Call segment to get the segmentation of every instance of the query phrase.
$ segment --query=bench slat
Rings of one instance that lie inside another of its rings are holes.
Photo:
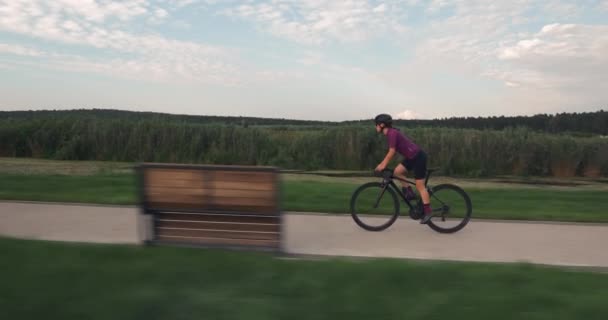
[[[247,246],[279,247],[280,241],[278,240],[264,240],[242,239],[211,238],[209,237],[196,237],[174,236],[169,236],[163,235],[158,237],[157,239],[172,242],[183,243],[187,244],[196,243],[203,245],[224,245]]]
[[[280,217],[276,216],[260,216],[256,217],[240,215],[231,215],[211,214],[189,213],[161,213],[157,215],[158,220],[171,220],[194,221],[210,222],[245,223],[277,224],[280,224]]]
[[[275,232],[280,232],[280,224],[271,224],[231,222],[219,222],[199,221],[185,220],[187,221],[173,220],[157,220],[157,226],[161,228],[175,228],[198,229],[212,229],[223,230],[246,231]]]
[[[161,228],[157,228],[158,236],[180,236],[184,237],[223,238],[230,239],[273,240],[279,239],[279,233],[273,232],[274,233],[262,232],[240,231],[210,230],[204,229],[203,230],[189,229],[179,229]]]

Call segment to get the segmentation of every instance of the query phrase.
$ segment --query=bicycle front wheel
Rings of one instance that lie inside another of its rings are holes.
[[[371,231],[381,231],[387,228],[393,224],[399,215],[399,201],[393,189],[376,182],[370,182],[359,187],[353,194],[350,205],[351,215],[357,225],[366,230]]]
[[[428,222],[428,226],[435,231],[442,233],[453,233],[462,229],[470,220],[472,212],[472,206],[470,198],[464,190],[457,186],[449,184],[443,184],[431,188],[431,205],[433,213],[432,219]]]

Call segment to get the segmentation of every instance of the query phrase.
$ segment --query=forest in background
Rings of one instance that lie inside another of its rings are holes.
[[[256,165],[270,165],[288,169],[311,170],[371,170],[380,162],[386,151],[385,137],[375,133],[371,119],[356,121],[330,122],[238,117],[198,116],[96,109],[90,110],[44,111],[0,111],[0,157],[27,157],[70,160],[132,161]],[[608,125],[608,111],[600,111],[592,113],[577,113],[523,117],[456,118],[428,120],[397,120],[395,125],[429,153],[430,165],[441,167],[441,174],[469,176],[523,175],[567,177],[571,176],[608,177],[608,140],[605,136]]]

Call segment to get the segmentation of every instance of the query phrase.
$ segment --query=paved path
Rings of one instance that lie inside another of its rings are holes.
[[[376,257],[396,257],[425,259],[500,262],[526,262],[554,265],[608,267],[608,224],[581,224],[473,221],[462,230],[454,234],[440,234],[407,218],[402,218],[387,230],[380,232],[368,232],[359,228],[349,216],[294,213],[287,213],[285,217],[285,248],[289,254]],[[146,222],[136,207],[77,205],[17,202],[0,202],[0,234],[20,238],[109,243],[140,243],[146,236]]]
[[[303,254],[353,256],[384,257],[496,262],[529,262],[541,264],[579,266],[597,266],[608,267],[608,225],[546,223],[472,221],[462,230],[453,234],[441,234],[408,218],[400,218],[393,226],[381,232],[368,232],[359,228],[349,216],[307,215],[288,215],[286,220],[287,246],[289,252]]]
[[[138,209],[134,207],[104,206],[38,203],[16,202],[0,202],[0,235],[31,239],[106,243],[117,243],[136,244],[141,242],[144,237],[142,233],[144,229],[141,225],[142,220],[138,214]]]

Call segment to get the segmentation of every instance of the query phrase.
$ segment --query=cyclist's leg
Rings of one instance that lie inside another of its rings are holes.
[[[424,184],[425,180],[424,178],[422,179],[415,179],[416,185],[416,187],[422,199],[423,203],[423,204],[427,205],[430,204],[430,196]]]
[[[421,150],[415,160],[414,169],[414,173],[416,185],[418,191],[421,197],[423,204],[423,208],[424,216],[420,220],[420,224],[426,224],[431,219],[432,215],[432,209],[430,205],[430,197],[425,185],[425,180],[427,172],[427,159],[426,154]]]
[[[401,179],[406,179],[407,169],[402,162],[394,169],[394,176],[395,176]],[[403,181],[400,181],[401,184],[403,188],[407,187],[407,183]]]
[[[410,169],[407,160],[404,160],[402,164],[401,162],[395,169],[393,174],[397,177],[405,180],[406,178],[407,171]],[[402,191],[406,199],[411,200],[415,200],[416,196],[414,192],[407,182],[399,180],[402,187]]]
[[[422,199],[424,205],[428,205],[430,202],[430,197],[426,188],[425,184],[425,180],[427,172],[427,156],[425,152],[421,150],[415,159],[414,168],[414,175],[417,189]]]

